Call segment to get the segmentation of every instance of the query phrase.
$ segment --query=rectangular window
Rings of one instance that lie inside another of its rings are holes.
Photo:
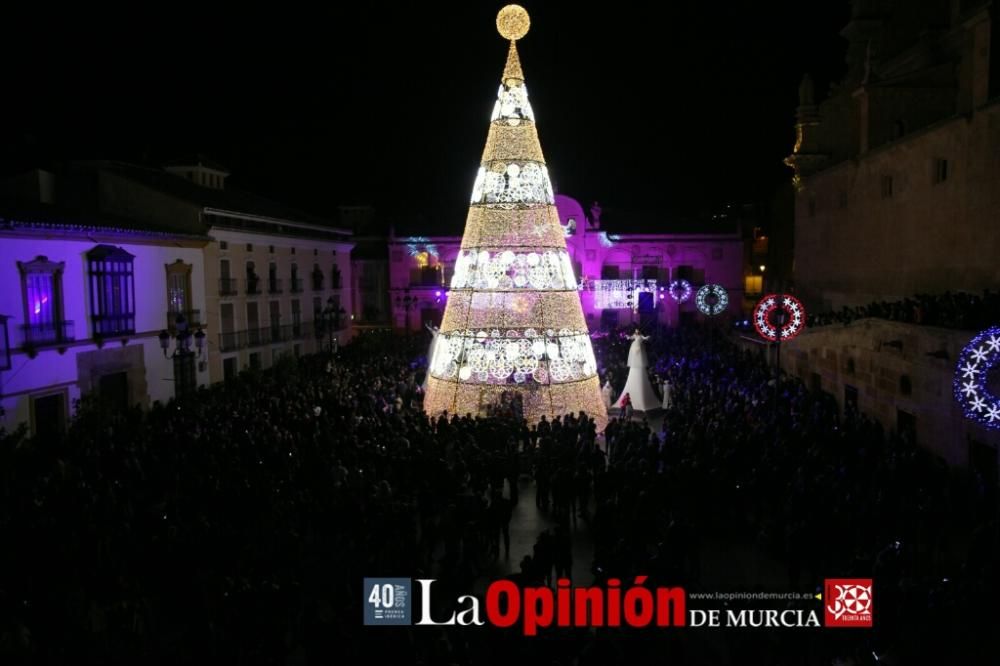
[[[849,412],[857,413],[858,409],[858,391],[855,386],[844,384],[844,408],[845,414]]]
[[[260,344],[260,335],[258,314],[258,304],[255,302],[247,302],[247,343],[251,346],[256,346]]]
[[[133,255],[119,247],[104,245],[99,245],[87,253],[94,338],[102,338],[111,336],[130,335],[135,333],[135,311]]]
[[[228,250],[228,242],[226,241],[221,241],[219,242],[220,250]]]
[[[223,359],[224,381],[230,381],[236,378],[238,371],[238,367],[237,365],[238,361],[237,357],[234,356]]]
[[[222,351],[229,351],[237,348],[238,338],[235,332],[235,326],[234,307],[232,303],[222,303],[220,306],[220,347]]]
[[[883,175],[881,178],[881,197],[884,199],[893,197],[893,177],[888,175]]]
[[[939,158],[934,160],[933,170],[933,183],[938,184],[946,181],[949,175],[949,164],[947,159]]]
[[[168,305],[168,324],[172,324],[177,314],[183,314],[189,325],[197,325],[197,313],[191,309],[191,280],[192,264],[187,264],[179,260],[166,266],[167,299]]]
[[[0,315],[0,371],[5,371],[11,369],[10,343],[7,325],[8,317],[4,315]]]
[[[72,323],[63,320],[62,303],[62,278],[64,263],[51,262],[45,257],[39,256],[31,262],[18,262],[22,280],[22,291],[25,311],[23,331],[24,344],[29,347],[47,344],[56,344],[73,339]]]
[[[63,392],[42,396],[32,396],[31,401],[31,411],[34,435],[43,439],[59,435],[64,431],[67,414],[66,405],[66,396]]]
[[[620,272],[618,266],[612,265],[604,265],[601,269],[601,280],[614,280],[619,279]]]
[[[902,437],[910,444],[916,444],[916,419],[913,414],[897,408],[897,433]]]
[[[758,275],[747,275],[745,278],[745,292],[749,295],[756,295],[762,293],[762,276]]]
[[[245,247],[247,253],[248,252],[252,252],[253,250],[253,246],[251,243],[247,243]]]
[[[280,319],[281,319],[280,310],[280,302],[275,300],[276,301],[270,301],[269,306],[270,336],[271,341],[276,342],[282,340],[282,335]]]
[[[116,411],[123,411],[131,405],[130,390],[127,371],[119,371],[101,375],[98,381],[97,393],[102,403]]]
[[[28,304],[27,322],[33,326],[51,326],[56,319],[54,312],[54,275],[50,273],[33,273],[25,276],[25,286]]]
[[[302,335],[301,317],[301,304],[300,300],[296,299],[291,301],[292,331],[293,337],[298,338]]]

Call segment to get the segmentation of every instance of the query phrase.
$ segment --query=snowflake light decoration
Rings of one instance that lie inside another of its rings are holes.
[[[799,300],[789,295],[782,295],[779,304],[779,296],[775,294],[770,294],[763,297],[754,308],[754,326],[760,336],[769,341],[778,341],[780,336],[781,341],[791,340],[799,334],[805,327],[805,308]],[[775,316],[779,311],[783,311],[785,320],[779,329],[775,320]]]
[[[715,284],[705,284],[697,292],[695,298],[696,306],[700,312],[708,316],[714,316],[720,314],[726,310],[729,303],[728,294],[723,286]]]
[[[962,350],[957,361],[953,386],[955,399],[961,406],[966,417],[992,429],[1000,429],[1000,397],[991,393],[987,386],[989,372],[1000,362],[1000,327],[992,327],[976,335]]]
[[[668,291],[673,299],[679,303],[685,302],[691,298],[693,290],[691,284],[685,279],[678,279],[670,282]]]

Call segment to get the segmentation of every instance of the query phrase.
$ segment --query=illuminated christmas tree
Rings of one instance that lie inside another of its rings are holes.
[[[439,335],[433,348],[424,410],[433,417],[442,413],[483,415],[503,400],[519,397],[528,421],[536,424],[544,414],[548,417],[584,411],[603,429],[608,419],[601,397],[596,364],[579,297],[577,283],[554,201],[552,188],[538,136],[515,43],[527,33],[530,22],[526,10],[510,4],[498,13],[497,28],[510,46],[478,174],[475,181],[464,234]]]

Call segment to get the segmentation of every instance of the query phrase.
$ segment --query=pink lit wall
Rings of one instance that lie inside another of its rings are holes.
[[[567,232],[567,247],[578,279],[582,278],[581,301],[592,331],[599,326],[601,311],[595,307],[594,281],[606,276],[621,279],[655,279],[664,287],[682,272],[689,275],[695,289],[706,283],[721,284],[729,294],[729,314],[738,315],[743,298],[743,242],[739,234],[678,234],[669,232],[670,220],[664,220],[664,232],[653,234],[609,234],[600,228],[599,211],[585,212],[579,202],[565,195],[557,195],[555,199],[561,222]],[[394,326],[414,329],[443,312],[448,287],[461,241],[461,236],[395,238],[389,244],[390,299]],[[700,318],[692,299],[679,305],[664,292],[662,300],[656,293],[656,319],[662,323],[674,326],[683,318]],[[634,317],[630,310],[619,310],[618,321],[626,324]]]

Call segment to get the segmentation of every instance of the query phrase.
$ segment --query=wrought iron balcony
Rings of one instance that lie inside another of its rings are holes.
[[[312,321],[288,324],[276,324],[263,328],[257,328],[238,331],[220,333],[218,346],[221,352],[234,351],[240,349],[257,347],[269,344],[305,338],[312,335],[313,329]]]
[[[111,337],[127,336],[135,334],[135,313],[114,313],[105,315],[96,315],[92,316],[94,337],[99,339]]]
[[[36,348],[61,345],[75,340],[75,329],[73,320],[39,324],[21,325],[23,345],[26,348]]]
[[[246,293],[249,295],[257,295],[261,294],[261,288],[260,281],[259,277],[247,277],[246,280]]]
[[[301,293],[303,290],[303,278],[292,277],[290,281],[290,289],[292,293]]]
[[[219,278],[219,292],[221,296],[232,296],[237,294],[237,278]]]

